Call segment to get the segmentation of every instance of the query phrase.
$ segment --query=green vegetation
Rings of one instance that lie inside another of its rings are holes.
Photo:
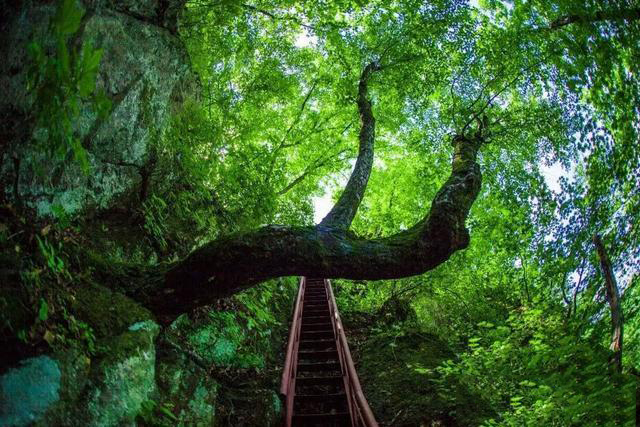
[[[297,279],[283,275],[321,272],[331,276],[364,391],[380,424],[403,426],[635,426],[640,361],[640,78],[640,10],[633,0],[535,2],[516,0],[356,0],[158,1],[157,7],[61,0],[56,3],[11,6],[7,28],[28,28],[22,47],[25,68],[2,68],[23,105],[0,94],[0,117],[6,118],[0,137],[8,141],[0,147],[0,333],[0,379],[18,390],[29,370],[43,366],[52,374],[45,406],[20,406],[20,417],[38,416],[54,425],[75,421],[154,426],[276,424],[283,409],[276,393]],[[311,228],[322,219],[325,199],[338,200],[356,161],[364,157],[367,125],[375,126],[374,159],[354,221],[342,228]],[[417,270],[376,269],[395,259],[427,260],[441,249],[445,255]],[[455,149],[454,173],[482,180],[478,197],[450,172]],[[425,224],[436,225],[431,241],[408,245]],[[139,56],[119,40],[159,43]],[[450,224],[465,220],[470,237],[467,247],[461,223],[449,239]],[[199,248],[210,248],[209,258],[187,257]],[[593,236],[601,236],[603,254],[597,252]],[[87,194],[110,194],[95,204]],[[428,223],[430,208],[442,222]],[[308,249],[307,253],[286,253],[289,247]],[[622,299],[617,306],[612,284]],[[131,63],[147,71],[138,75]]]
[[[55,16],[51,24],[55,42],[54,55],[46,52],[51,49],[51,40],[33,40],[28,47],[32,62],[28,78],[29,89],[34,95],[34,108],[33,113],[36,118],[36,125],[41,136],[35,138],[40,148],[47,151],[49,156],[56,156],[64,162],[71,153],[85,173],[89,172],[90,164],[83,143],[76,135],[77,131],[73,126],[80,114],[83,103],[88,102],[100,120],[108,114],[112,104],[103,91],[95,91],[96,81],[102,53],[102,49],[94,49],[90,42],[84,43],[80,49],[74,47],[73,38],[80,29],[84,10],[78,6],[74,0],[66,0],[59,2]]]

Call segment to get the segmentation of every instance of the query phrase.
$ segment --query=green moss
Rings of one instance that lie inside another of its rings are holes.
[[[195,390],[192,397],[188,402],[188,406],[191,416],[188,425],[205,426],[211,425],[211,423],[215,416],[215,406],[212,404],[211,399],[212,391],[200,385],[198,385]],[[212,394],[215,396],[215,389]]]
[[[112,291],[104,287],[96,285],[87,285],[78,289],[76,293],[76,299],[75,310],[79,318],[87,323],[94,329],[95,333],[98,338],[109,336],[125,331],[131,325],[137,322],[153,319],[151,313],[147,310],[122,294]]]
[[[214,423],[216,403],[218,394],[218,384],[215,380],[205,373],[203,369],[182,353],[174,349],[168,350],[159,351],[159,359],[157,365],[156,377],[159,390],[159,401],[165,408],[171,408],[171,413],[177,418],[168,425],[185,425],[210,426]],[[167,415],[157,414],[162,418]]]
[[[230,312],[210,312],[208,322],[199,325],[187,332],[189,345],[195,349],[200,356],[209,363],[216,366],[226,366],[235,364],[238,349],[246,338],[246,333],[241,326],[235,314]]]
[[[86,405],[86,425],[95,426],[120,425],[134,419],[143,404],[155,390],[155,349],[154,340],[160,327],[151,321],[145,321],[133,325],[121,335],[104,340],[98,344],[101,351],[97,363],[92,368],[92,382]]]

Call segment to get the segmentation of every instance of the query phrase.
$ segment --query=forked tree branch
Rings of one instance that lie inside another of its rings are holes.
[[[455,252],[468,246],[470,236],[464,224],[469,211],[479,192],[481,181],[480,168],[476,161],[480,141],[458,136],[453,140],[454,150],[451,175],[436,195],[426,216],[411,228],[389,237],[377,239],[363,239],[345,230],[321,226],[298,227],[284,226],[266,226],[256,231],[224,237],[202,246],[168,272],[162,282],[145,281],[142,286],[124,290],[132,297],[154,312],[162,322],[168,322],[179,314],[241,291],[270,278],[300,275],[320,277],[371,280],[400,278],[421,274],[434,268],[444,262]]]
[[[371,63],[362,73],[359,87],[358,106],[362,121],[359,156],[349,184],[330,215],[317,226],[300,227],[273,225],[263,227],[255,231],[227,236],[206,244],[172,267],[161,280],[133,280],[123,285],[123,291],[155,313],[161,322],[169,322],[179,314],[241,291],[270,278],[301,275],[318,277],[369,280],[401,278],[421,274],[434,268],[446,261],[453,253],[468,246],[470,237],[464,223],[480,189],[481,173],[476,158],[483,137],[458,135],[452,141],[454,148],[451,174],[433,199],[429,212],[411,228],[385,238],[371,239],[362,238],[348,231],[365,189],[373,158],[374,120],[367,94],[368,77],[380,67]]]

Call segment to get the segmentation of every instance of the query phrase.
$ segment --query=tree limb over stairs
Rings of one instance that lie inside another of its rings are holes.
[[[478,150],[483,142],[482,136],[477,133],[472,136],[460,135],[453,138],[454,151],[450,176],[437,193],[427,214],[411,228],[388,237],[376,239],[363,239],[348,230],[364,195],[373,163],[373,150],[375,135],[375,122],[368,93],[369,78],[383,67],[373,62],[364,68],[360,78],[357,102],[361,122],[359,154],[351,177],[342,195],[330,213],[316,226],[302,227],[271,225],[250,232],[223,237],[204,245],[168,270],[163,279],[130,286],[125,292],[151,310],[163,321],[169,321],[179,314],[241,291],[270,278],[298,275],[317,277],[372,280],[399,278],[420,274],[433,269],[445,261],[455,252],[468,246],[470,237],[464,223],[479,192],[481,184],[481,172],[476,160]]]

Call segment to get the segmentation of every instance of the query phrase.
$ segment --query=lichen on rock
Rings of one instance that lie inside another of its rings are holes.
[[[48,356],[39,356],[22,361],[19,367],[10,370],[0,378],[0,426],[23,426],[28,425],[40,419],[49,408],[58,401],[60,396],[61,372],[57,362]]]
[[[195,78],[191,71],[186,49],[174,33],[178,11],[185,2],[149,0],[141,2],[85,0],[86,13],[78,44],[87,42],[103,51],[96,84],[112,100],[112,110],[106,119],[99,119],[88,105],[84,105],[74,124],[75,132],[85,147],[91,171],[84,175],[79,164],[52,158],[39,150],[32,142],[39,131],[31,126],[33,97],[27,90],[26,75],[30,61],[25,47],[34,39],[42,40],[45,45],[53,43],[47,29],[56,9],[49,4],[27,2],[13,13],[8,12],[9,19],[0,36],[0,56],[7,59],[0,63],[0,84],[3,88],[0,98],[0,134],[5,141],[0,158],[0,180],[6,192],[37,211],[40,216],[52,215],[55,209],[63,209],[69,216],[92,210],[103,210],[122,200],[135,198],[141,182],[140,170],[148,160],[151,145],[163,132],[176,105],[190,93],[195,93]],[[15,183],[18,193],[13,195]]]
[[[132,422],[139,411],[143,402],[149,398],[155,390],[155,368],[156,356],[154,340],[159,331],[159,326],[150,320],[132,325],[126,332],[103,343],[104,352],[92,368],[92,377],[86,401],[86,409],[84,413],[86,425],[93,426],[103,426],[118,425],[128,422]]]

